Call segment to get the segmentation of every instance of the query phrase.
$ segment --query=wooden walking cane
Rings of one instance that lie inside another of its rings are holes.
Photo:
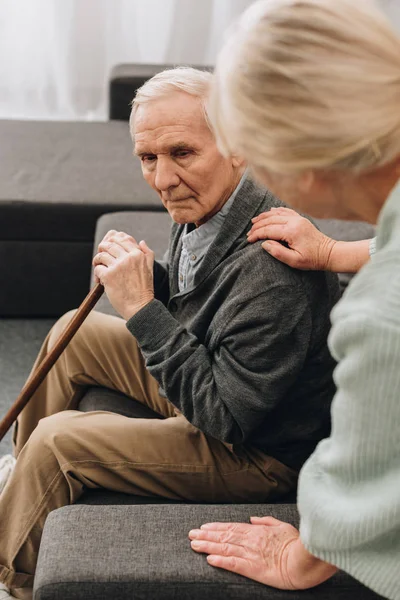
[[[104,292],[104,288],[99,282],[88,294],[60,336],[53,348],[46,356],[29,378],[22,389],[17,399],[0,423],[0,441],[1,441],[37,389],[79,328]]]

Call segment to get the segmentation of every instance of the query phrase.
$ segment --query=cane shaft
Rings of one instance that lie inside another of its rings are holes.
[[[68,344],[104,292],[104,288],[101,284],[97,284],[89,293],[78,309],[75,314],[62,333],[52,349],[38,366],[27,381],[21,391],[18,397],[3,419],[0,424],[0,442],[28,402]]]

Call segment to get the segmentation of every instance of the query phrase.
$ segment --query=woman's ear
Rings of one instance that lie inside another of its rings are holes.
[[[237,155],[232,155],[231,159],[232,161],[232,166],[235,168],[241,168],[241,167],[245,168],[247,165],[245,160],[241,157]]]

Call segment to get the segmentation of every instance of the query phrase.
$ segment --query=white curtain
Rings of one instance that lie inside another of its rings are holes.
[[[225,30],[233,19],[250,4],[252,0],[0,0],[0,118],[61,119],[103,120],[107,118],[107,87],[110,71],[114,65],[121,63],[213,64]]]
[[[213,64],[225,30],[233,19],[251,4],[252,0],[0,0],[0,118],[69,119],[101,120],[107,118],[107,85],[110,72],[113,66],[120,63],[180,63]],[[395,25],[400,32],[400,0],[379,0]]]

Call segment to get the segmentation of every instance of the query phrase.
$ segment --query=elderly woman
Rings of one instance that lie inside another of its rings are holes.
[[[375,254],[369,262],[369,242],[333,247],[329,239],[312,244],[316,266],[352,265],[354,272],[366,262],[332,313],[331,351],[338,362],[335,377],[337,392],[332,408],[332,434],[321,443],[301,471],[298,496],[300,531],[269,517],[252,519],[252,524],[208,524],[190,533],[193,549],[207,553],[209,563],[283,589],[306,588],[319,584],[341,568],[380,594],[394,600],[400,597],[400,186],[400,41],[378,9],[366,0],[270,0],[257,3],[246,12],[223,49],[217,65],[215,87],[211,101],[211,117],[223,150],[244,154],[258,179],[293,207],[315,216],[362,220],[378,224]],[[293,227],[293,214],[275,212],[259,217],[249,237],[251,242],[264,235],[279,240],[284,230]],[[294,235],[287,249],[267,240],[265,250],[298,266],[308,266],[309,254]],[[311,239],[316,230],[306,230]]]

